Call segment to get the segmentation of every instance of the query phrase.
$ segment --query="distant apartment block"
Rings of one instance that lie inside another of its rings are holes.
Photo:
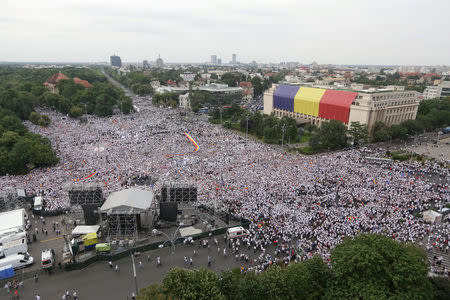
[[[438,86],[427,86],[423,93],[423,99],[426,100],[434,99],[438,98],[437,95]]]
[[[122,65],[122,62],[120,56],[112,55],[114,56],[110,56],[111,66],[115,67],[119,67],[119,69]]]
[[[190,73],[183,73],[185,74],[180,74],[180,77],[185,81],[186,81],[190,82],[195,80],[195,78],[196,74]]]
[[[210,59],[211,64],[216,65],[217,63],[217,55],[211,55],[211,61]]]
[[[446,97],[450,97],[450,81],[442,81],[437,87],[437,97],[435,98],[439,98],[442,99]]]

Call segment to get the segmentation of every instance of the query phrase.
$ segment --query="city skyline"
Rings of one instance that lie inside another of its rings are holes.
[[[211,54],[215,54],[226,63],[230,61],[233,53],[237,53],[239,62],[275,63],[285,61],[295,61],[307,64],[316,61],[321,64],[358,65],[450,65],[450,40],[444,37],[450,35],[449,21],[445,14],[450,8],[450,2],[441,0],[425,1],[341,1],[322,1],[318,3],[291,1],[261,1],[256,4],[228,1],[216,1],[214,7],[207,1],[186,2],[175,0],[170,7],[161,2],[148,4],[141,1],[130,1],[124,4],[101,0],[93,1],[80,0],[57,3],[50,1],[20,1],[6,1],[0,14],[0,32],[5,45],[0,50],[0,62],[106,62],[111,54],[116,53],[126,62],[138,62],[144,59],[154,61],[160,52],[168,63],[197,63],[208,62]]]

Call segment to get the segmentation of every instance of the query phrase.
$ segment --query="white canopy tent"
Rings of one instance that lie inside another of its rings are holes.
[[[146,211],[150,208],[153,201],[154,195],[152,191],[149,191],[133,188],[111,193],[107,199],[104,203],[101,208],[101,213],[114,214],[138,214],[142,213]]]
[[[82,235],[90,233],[95,233],[99,230],[100,226],[98,225],[89,226],[85,225],[78,225],[80,226],[76,226],[72,232],[72,235]]]
[[[432,210],[428,210],[423,212],[423,220],[426,222],[434,224],[435,223],[440,223],[442,220],[442,214]]]
[[[25,211],[23,208],[19,209],[18,209],[0,213],[0,234],[1,232],[18,231],[24,231],[25,229],[25,222],[24,218],[26,215]]]

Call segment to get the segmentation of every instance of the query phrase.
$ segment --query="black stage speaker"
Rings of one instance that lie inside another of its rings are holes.
[[[171,222],[176,222],[177,218],[178,203],[176,202],[160,202],[160,219],[163,220]]]

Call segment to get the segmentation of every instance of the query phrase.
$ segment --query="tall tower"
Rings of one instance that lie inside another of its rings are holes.
[[[217,63],[217,55],[211,55],[211,64],[216,65]]]
[[[232,54],[232,64],[236,64],[236,54]]]
[[[110,56],[111,67],[112,66],[121,68],[122,64],[120,56],[114,55]]]
[[[156,63],[157,67],[162,68],[164,67],[164,63],[159,54],[158,56],[158,60],[157,58]]]

